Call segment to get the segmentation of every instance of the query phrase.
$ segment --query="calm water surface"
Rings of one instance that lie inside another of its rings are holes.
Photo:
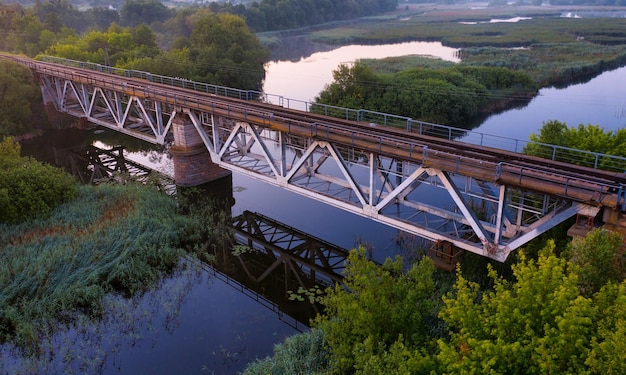
[[[269,62],[266,68],[266,77],[264,85],[264,92],[271,94],[280,95],[287,98],[305,101],[313,101],[326,84],[332,83],[332,72],[341,64],[349,64],[354,62],[358,59],[371,58],[380,58],[410,55],[418,55],[429,56],[444,60],[458,62],[459,60],[456,56],[458,49],[445,47],[439,42],[408,42],[404,43],[381,45],[352,45],[339,47],[330,51],[317,52],[296,61],[290,60],[277,60]]]
[[[525,107],[506,111],[500,114],[490,116],[475,130],[483,133],[499,135],[518,139],[527,140],[530,133],[537,133],[545,121],[557,120],[563,122],[570,126],[585,125],[589,124],[598,125],[608,130],[618,130],[626,127],[626,66],[615,70],[606,72],[585,83],[572,85],[566,88],[547,88],[540,90],[539,94]]]

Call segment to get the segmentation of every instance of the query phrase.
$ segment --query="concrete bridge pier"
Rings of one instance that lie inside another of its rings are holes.
[[[230,170],[224,169],[215,164],[211,160],[210,153],[206,148],[201,138],[188,115],[183,111],[178,111],[172,123],[172,128],[174,139],[174,143],[170,150],[173,159],[174,171],[174,177],[176,185],[186,187],[196,186],[223,178],[232,174]]]

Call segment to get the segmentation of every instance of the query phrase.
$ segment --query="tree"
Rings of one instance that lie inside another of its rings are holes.
[[[595,296],[595,301],[598,306],[600,319],[596,336],[592,338],[592,347],[586,360],[585,364],[589,366],[590,372],[596,374],[617,375],[626,373],[626,280],[619,284],[609,283],[602,288]]]
[[[155,22],[164,22],[173,15],[173,12],[168,9],[163,3],[158,0],[126,0],[120,11],[120,20],[123,26],[137,26],[143,23],[149,25]]]
[[[4,60],[0,62],[0,136],[17,135],[25,133],[32,129],[32,115],[31,104],[40,99],[40,91],[38,87],[35,83],[31,71],[26,67],[18,65],[10,61]]]
[[[589,124],[585,125],[581,124],[575,127],[568,127],[565,123],[554,120],[543,123],[539,133],[533,133],[528,137],[533,143],[529,143],[522,152],[531,155],[548,158],[552,157],[556,160],[585,165],[592,165],[596,164],[595,155],[589,154],[583,157],[581,153],[574,153],[571,149],[588,151],[594,153],[622,156],[626,156],[626,129],[620,129],[616,131],[605,131],[601,126]],[[604,163],[610,161],[601,158],[598,163],[601,168]],[[548,145],[561,146],[556,151]]]
[[[193,80],[220,85],[224,85],[244,89],[260,90],[265,74],[264,65],[269,57],[269,52],[260,42],[256,36],[245,23],[244,19],[238,16],[227,14],[216,15],[211,13],[197,12],[194,18],[193,29],[190,38],[189,57],[194,66],[192,76],[186,77]]]
[[[563,254],[569,258],[571,262],[579,267],[577,271],[579,278],[579,287],[584,295],[589,297],[596,293],[610,281],[615,282],[620,282],[624,277],[626,269],[626,260],[624,255],[620,255],[620,251],[623,245],[623,240],[621,235],[602,229],[594,229],[583,238],[574,238],[569,245],[567,251]]]
[[[625,340],[612,334],[616,330],[622,333],[625,324],[624,315],[623,283],[618,287],[611,283],[591,297],[584,296],[579,287],[578,267],[554,255],[554,243],[549,243],[536,260],[528,259],[522,252],[519,263],[512,267],[515,280],[509,281],[500,278],[491,268],[489,272],[494,285],[492,290],[480,290],[477,284],[470,282],[458,274],[453,293],[444,298],[444,305],[439,315],[448,325],[450,332],[450,340],[439,339],[440,351],[437,355],[442,372],[529,374],[604,373],[593,369],[607,369],[613,360],[605,350],[623,359],[623,354],[608,348],[607,343],[614,343],[623,351]],[[589,238],[590,244],[598,241],[593,238]],[[615,370],[625,367],[620,364]]]
[[[371,70],[363,64],[357,62],[351,66],[341,64],[337,69],[333,71],[333,82],[325,87],[324,89],[315,100],[318,103],[357,109],[364,108],[369,108],[368,105],[371,104],[372,99],[379,95],[378,90],[381,86],[381,82]]]
[[[156,45],[156,38],[148,26],[142,25],[132,28],[125,28],[115,24],[111,24],[106,31],[91,31],[80,37],[71,36],[51,46],[46,52],[59,57],[108,65],[122,67],[129,61],[138,58],[158,56],[159,51]]]
[[[343,285],[337,285],[322,298],[322,303],[325,307],[325,314],[316,319],[313,326],[323,330],[331,352],[331,366],[339,373],[346,373],[356,366],[365,373],[372,365],[372,357],[378,357],[379,361],[388,364],[385,352],[391,350],[396,353],[406,350],[428,347],[430,326],[434,318],[434,283],[432,277],[434,270],[433,262],[428,257],[414,264],[407,272],[403,272],[404,265],[400,258],[386,260],[382,266],[374,263],[366,258],[364,248],[350,252],[344,275]],[[414,367],[423,366],[421,362]]]

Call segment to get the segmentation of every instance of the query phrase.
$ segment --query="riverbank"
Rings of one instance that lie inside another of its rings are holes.
[[[298,38],[302,44],[311,46],[308,50],[353,44],[371,45],[376,44],[390,44],[410,41],[441,42],[443,46],[461,49],[459,56],[464,64],[504,67],[528,72],[541,87],[559,86],[588,80],[605,71],[626,65],[626,32],[621,14],[626,14],[626,7],[509,6],[488,7],[486,2],[450,5],[432,4],[412,4],[378,17],[369,17],[338,24],[321,25],[311,28],[272,34],[276,37],[285,37],[288,42]],[[274,45],[273,50],[281,51],[281,47]]]
[[[573,84],[586,82],[603,73],[626,65],[626,36],[623,31],[622,18],[612,17],[610,12],[626,12],[626,7],[583,7],[576,10],[582,14],[591,14],[595,8],[598,12],[591,18],[568,18],[561,15],[574,14],[568,7],[504,7],[490,8],[483,4],[463,4],[447,6],[430,4],[426,5],[417,5],[378,17],[371,17],[338,25],[327,25],[298,36],[288,36],[288,41],[297,41],[307,46],[306,51],[300,51],[296,48],[289,48],[291,61],[318,60],[323,57],[314,58],[311,52],[323,45],[322,51],[334,45],[380,45],[408,40],[437,41],[447,48],[454,45],[459,48],[457,54],[462,65],[505,68],[526,73],[535,81],[537,88],[566,87]],[[538,90],[521,90],[513,88],[509,93],[497,93],[498,100],[493,100],[479,111],[479,117],[526,105],[536,96]],[[416,67],[431,69],[441,68],[412,63],[413,56],[395,57],[394,65],[410,69]],[[275,49],[274,59],[284,58],[279,49]],[[267,92],[274,93],[274,86],[267,80]],[[386,65],[389,60],[380,60],[379,65]],[[376,73],[388,74],[392,72],[380,70]],[[318,92],[307,95],[312,99]],[[368,66],[377,63],[370,60]],[[357,54],[351,62],[358,60]],[[377,108],[367,108],[373,110],[382,110]],[[599,23],[598,17],[604,17]],[[392,112],[399,115],[408,114]]]
[[[176,201],[153,187],[129,184],[122,186],[105,185],[96,187],[89,186],[81,187],[77,198],[56,208],[50,216],[15,225],[2,225],[0,245],[3,249],[3,262],[0,268],[1,291],[0,318],[4,325],[0,333],[0,342],[11,342],[31,353],[37,353],[43,341],[52,329],[77,319],[78,314],[97,315],[102,312],[102,299],[106,293],[119,293],[129,295],[142,291],[161,277],[162,273],[175,268],[184,252],[177,246],[186,235],[185,228],[191,228],[193,220],[177,214]]]

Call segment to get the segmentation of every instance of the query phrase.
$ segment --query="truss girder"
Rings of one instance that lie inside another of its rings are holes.
[[[309,136],[291,134],[288,129],[275,129],[266,122],[271,116],[265,116],[257,123],[223,112],[195,108],[193,103],[182,105],[145,97],[139,92],[131,90],[115,90],[45,75],[42,80],[46,96],[59,110],[115,130],[153,143],[166,144],[171,138],[168,134],[176,117],[185,115],[192,123],[210,154],[213,162],[225,168],[266,182],[433,241],[445,240],[462,249],[502,261],[514,250],[551,227],[582,210],[589,211],[590,207],[544,194],[501,185],[495,175],[481,179],[458,175],[456,170],[445,170],[398,159],[353,145],[336,144],[313,133]],[[422,160],[427,160],[428,147],[424,147]]]
[[[546,198],[541,199],[543,206],[530,205],[518,198],[528,193],[512,191],[491,181],[482,181],[456,176],[448,171],[439,170],[390,159],[378,154],[358,152],[362,157],[349,157],[350,153],[335,144],[311,138],[307,145],[286,143],[286,135],[279,132],[275,134],[244,122],[233,122],[228,135],[223,135],[227,121],[217,121],[215,117],[207,124],[200,123],[199,116],[191,114],[196,127],[212,155],[213,161],[224,167],[340,208],[431,240],[446,240],[458,247],[488,257],[503,261],[511,251],[581,210],[583,205]],[[431,203],[432,195],[420,191],[425,185],[448,194],[449,200],[443,207]],[[519,217],[516,224],[510,217]]]
[[[175,111],[171,110],[168,104],[144,99],[118,91],[109,90],[103,87],[74,82],[70,80],[52,76],[44,76],[41,81],[46,97],[54,103],[56,109],[80,118],[84,118],[88,121],[144,140],[152,143],[161,144],[166,143],[166,136],[169,130]]]

